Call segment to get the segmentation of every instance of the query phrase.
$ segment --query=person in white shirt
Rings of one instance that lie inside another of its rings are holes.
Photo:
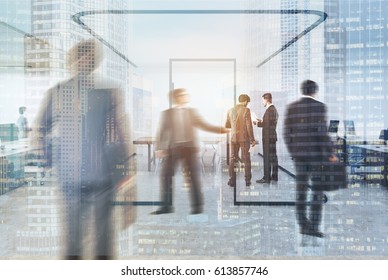
[[[27,138],[27,134],[29,130],[28,127],[28,121],[24,114],[27,108],[24,106],[20,107],[19,108],[19,117],[17,121],[18,131],[18,138],[20,139]]]

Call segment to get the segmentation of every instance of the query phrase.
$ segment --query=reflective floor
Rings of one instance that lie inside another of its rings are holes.
[[[279,181],[264,185],[254,184],[249,188],[245,187],[243,175],[238,173],[238,184],[235,197],[234,190],[226,184],[228,177],[225,163],[221,160],[216,162],[216,166],[205,160],[202,165],[202,181],[205,200],[204,214],[190,215],[189,188],[180,171],[176,171],[174,201],[175,213],[161,215],[150,215],[158,206],[145,205],[159,201],[158,164],[152,166],[152,170],[147,172],[147,156],[140,153],[138,157],[136,222],[124,230],[119,229],[123,206],[114,206],[116,255],[118,259],[137,259],[154,258],[159,259],[186,258],[190,259],[223,258],[243,259],[248,258],[348,258],[363,259],[388,257],[388,222],[387,189],[383,186],[362,181],[351,183],[347,189],[327,194],[328,200],[324,207],[324,217],[321,228],[326,237],[322,239],[300,235],[295,219],[295,212],[293,204],[295,194],[293,178],[282,171],[279,176]],[[48,177],[43,185],[21,187],[0,197],[0,259],[61,259],[64,239],[63,232],[64,225],[61,202],[58,192]],[[256,154],[253,158],[253,181],[262,177],[262,158]],[[89,234],[84,243],[86,258],[92,255],[93,238]],[[261,206],[256,204],[269,201],[276,202],[286,202],[285,205]],[[235,201],[244,202],[249,205],[235,205]]]

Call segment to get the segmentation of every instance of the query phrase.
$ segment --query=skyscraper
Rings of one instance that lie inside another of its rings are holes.
[[[388,100],[386,90],[388,81],[386,70],[388,63],[387,57],[388,19],[384,16],[387,11],[387,1],[381,0],[360,0],[352,1],[347,0],[343,1],[338,1],[338,22],[337,30],[327,30],[326,35],[333,37],[336,33],[339,43],[337,47],[341,57],[333,63],[342,63],[341,68],[346,70],[346,76],[342,75],[337,81],[345,85],[342,91],[344,111],[343,112],[343,118],[354,121],[357,135],[362,137],[365,140],[377,140],[381,129],[388,127],[388,116],[385,112],[388,104]],[[332,4],[337,2],[332,0],[327,2]]]

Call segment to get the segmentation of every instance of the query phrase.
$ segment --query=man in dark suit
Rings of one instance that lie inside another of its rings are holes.
[[[228,111],[225,127],[232,129],[231,140],[231,161],[229,164],[229,178],[228,185],[235,188],[236,180],[236,170],[235,172],[236,165],[239,160],[239,151],[241,148],[241,160],[244,165],[245,179],[247,188],[251,185],[251,164],[249,148],[251,144],[253,148],[256,144],[254,137],[250,109],[246,107],[250,101],[250,97],[244,93],[239,96],[239,103]]]
[[[191,214],[199,214],[203,212],[203,199],[201,189],[197,156],[199,149],[199,145],[196,134],[196,129],[199,129],[215,133],[228,133],[227,129],[223,127],[215,126],[209,124],[202,119],[195,109],[186,106],[189,102],[189,98],[186,89],[180,88],[170,91],[170,97],[174,106],[162,113],[157,139],[156,150],[156,156],[162,158],[161,183],[161,196],[162,206],[157,210],[151,213],[155,215],[170,213],[174,211],[172,204],[172,179],[176,165],[181,160],[187,173],[191,182],[190,192],[191,204]]]
[[[263,116],[263,119],[259,119],[253,122],[257,126],[262,128],[263,157],[264,161],[264,175],[262,179],[255,181],[258,183],[268,183],[272,180],[274,181],[278,181],[278,161],[276,148],[277,136],[276,128],[278,119],[278,113],[276,107],[272,103],[272,97],[271,93],[264,93],[262,97],[263,104],[266,110]]]
[[[313,187],[319,185],[319,167],[328,160],[334,162],[338,160],[336,156],[332,153],[333,148],[328,134],[327,123],[327,110],[326,105],[315,99],[318,89],[318,85],[313,81],[307,80],[301,83],[301,90],[303,97],[299,100],[290,104],[287,108],[287,112],[285,117],[284,132],[285,143],[295,163],[296,177],[296,214],[301,234],[309,235],[322,238],[324,235],[319,229],[322,216],[322,210],[324,194]],[[308,185],[310,178],[312,182],[312,200],[309,205],[309,215],[307,215],[307,201]]]

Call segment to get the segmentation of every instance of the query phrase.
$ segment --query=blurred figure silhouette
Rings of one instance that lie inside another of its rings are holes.
[[[258,183],[268,183],[272,180],[274,181],[278,181],[278,161],[276,148],[277,136],[276,128],[278,119],[278,113],[276,107],[272,103],[272,93],[266,93],[262,95],[262,100],[263,104],[266,109],[262,119],[258,119],[253,121],[254,124],[262,128],[262,137],[263,153],[264,171],[264,175],[262,179],[255,181]]]
[[[111,211],[112,197],[115,189],[126,183],[129,179],[125,170],[117,170],[116,166],[125,166],[129,157],[128,134],[128,124],[124,111],[124,104],[122,92],[118,89],[96,87],[97,81],[95,70],[100,64],[102,57],[102,47],[96,40],[85,40],[72,47],[68,54],[71,78],[57,85],[49,90],[40,110],[36,123],[38,144],[43,153],[48,165],[56,175],[64,198],[64,206],[66,213],[67,233],[65,245],[65,259],[81,259],[84,254],[82,243],[88,225],[95,237],[93,241],[95,247],[93,253],[96,259],[109,259],[113,257],[112,241]],[[94,215],[89,220],[87,214],[91,208]]]
[[[225,127],[227,128],[231,128],[231,160],[229,164],[229,178],[228,185],[232,187],[236,187],[236,167],[239,160],[238,154],[241,148],[241,158],[244,168],[246,185],[248,188],[251,184],[251,171],[250,146],[254,147],[256,143],[254,137],[250,109],[246,107],[250,101],[250,97],[244,93],[239,96],[239,104],[229,110],[227,116]]]
[[[186,173],[191,181],[190,188],[191,214],[199,214],[203,212],[203,198],[201,190],[199,163],[197,157],[199,150],[199,145],[196,134],[196,129],[199,129],[215,133],[226,133],[229,131],[223,127],[214,126],[207,123],[200,116],[195,109],[187,107],[189,101],[189,97],[186,89],[180,88],[170,91],[170,98],[174,106],[162,113],[161,120],[157,137],[156,152],[157,157],[163,158],[160,181],[162,206],[157,210],[151,213],[154,215],[170,213],[174,212],[173,201],[172,179],[178,162],[182,161]]]
[[[296,173],[296,214],[301,234],[322,238],[324,235],[319,229],[322,216],[322,210],[324,198],[323,192],[315,189],[319,182],[320,166],[328,161],[336,162],[338,159],[333,153],[332,143],[328,134],[327,123],[327,110],[326,105],[315,99],[318,92],[318,85],[314,81],[307,80],[301,83],[302,99],[288,105],[284,125],[284,136],[286,145],[291,155],[294,160]],[[309,206],[309,213],[308,210],[307,200],[309,180],[312,180],[312,201]]]
[[[19,110],[19,117],[17,121],[18,131],[18,139],[22,139],[27,138],[27,135],[29,130],[28,125],[28,121],[24,114],[27,108],[25,106],[21,106],[18,110]]]

